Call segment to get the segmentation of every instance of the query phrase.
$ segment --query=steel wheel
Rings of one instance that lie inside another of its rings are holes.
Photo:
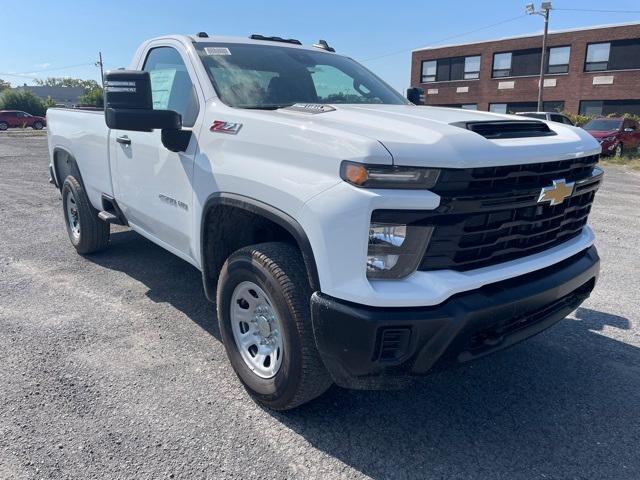
[[[282,363],[283,353],[282,329],[281,322],[270,298],[258,285],[249,281],[244,281],[237,285],[232,296],[230,308],[230,316],[234,340],[243,360],[249,369],[262,378],[271,378],[276,375]]]
[[[72,192],[70,190],[66,198],[66,207],[67,219],[72,236],[77,240],[80,238],[80,222],[78,208],[75,198]]]

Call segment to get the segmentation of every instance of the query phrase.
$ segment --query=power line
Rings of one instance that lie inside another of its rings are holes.
[[[464,36],[484,30],[507,23],[526,17],[526,15],[522,14],[515,17],[510,18],[499,22],[488,25],[469,31],[447,37],[431,43],[431,45],[435,45],[449,40]],[[362,62],[366,62],[388,57],[416,49],[414,48],[409,48],[389,53],[374,57],[372,57],[361,60]]]
[[[33,78],[39,78],[33,75],[46,72],[51,72],[55,71],[64,70],[81,67],[82,66],[93,66],[93,63],[81,63],[83,64],[78,64],[61,67],[49,68],[44,69],[25,72],[16,73],[0,72],[0,75],[20,77]]]
[[[596,9],[582,9],[560,8],[553,8],[554,11],[573,11],[580,12],[603,13],[636,13],[640,14],[640,10],[618,10]]]

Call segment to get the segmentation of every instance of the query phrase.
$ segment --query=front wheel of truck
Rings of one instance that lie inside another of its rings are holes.
[[[70,241],[78,253],[83,254],[95,253],[107,247],[110,234],[110,225],[99,219],[96,211],[91,205],[82,184],[72,176],[68,176],[65,180],[61,191],[65,223]]]
[[[240,249],[231,255],[221,270],[217,291],[217,312],[220,329],[227,354],[237,375],[252,397],[261,404],[276,410],[287,410],[312,400],[326,391],[332,382],[319,356],[313,335],[309,304],[311,292],[302,256],[296,248],[284,243],[274,242],[254,245]]]

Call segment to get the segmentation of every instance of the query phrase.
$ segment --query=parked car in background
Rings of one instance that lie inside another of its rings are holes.
[[[40,130],[46,126],[46,118],[39,116],[35,116],[22,111],[12,110],[0,110],[0,130],[6,130],[9,128],[23,128],[30,127],[36,130]]]
[[[602,147],[602,154],[620,156],[626,151],[640,151],[640,129],[637,121],[620,117],[616,118],[594,118],[582,127],[598,140]]]
[[[562,123],[569,125],[574,125],[570,118],[565,115],[555,112],[519,112],[515,114],[518,115],[533,118]]]

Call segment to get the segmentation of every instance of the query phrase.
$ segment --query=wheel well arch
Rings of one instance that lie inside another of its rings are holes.
[[[210,196],[205,203],[201,219],[200,241],[203,282],[206,296],[211,301],[215,301],[217,281],[220,270],[225,261],[235,251],[251,244],[273,241],[281,241],[293,244],[300,250],[307,272],[312,291],[319,291],[319,280],[314,255],[308,238],[299,223],[289,215],[274,207],[253,198],[231,193],[219,192]]]
[[[78,165],[72,153],[61,147],[56,147],[53,151],[53,166],[58,188],[61,190],[65,179],[68,175],[72,175],[83,185],[84,185]]]

